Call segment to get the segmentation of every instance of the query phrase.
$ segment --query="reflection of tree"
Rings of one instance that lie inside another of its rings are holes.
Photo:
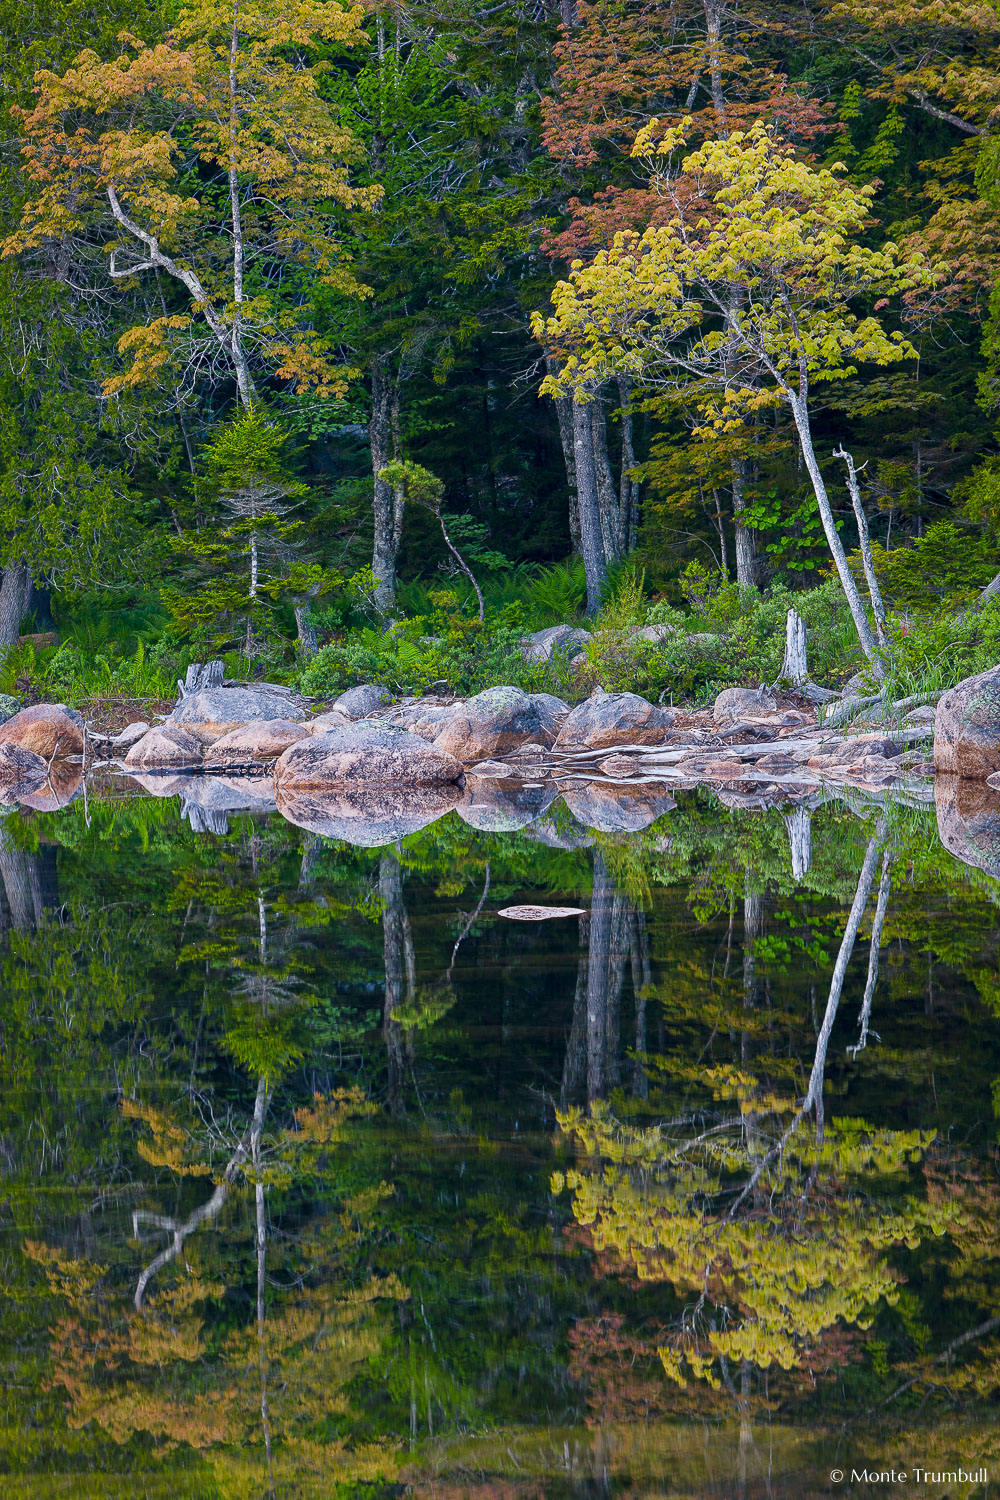
[[[849,962],[876,873],[885,829],[869,841],[841,944],[804,1094],[796,1101],[781,1084],[768,1081],[759,1057],[752,1072],[744,1050],[734,1064],[705,1070],[713,1101],[652,1129],[617,1123],[605,1106],[592,1102],[590,1118],[573,1109],[560,1120],[581,1151],[581,1165],[564,1176],[574,1195],[574,1215],[590,1232],[596,1250],[612,1253],[643,1279],[670,1282],[684,1307],[659,1351],[665,1371],[682,1386],[693,1376],[729,1393],[745,1411],[751,1369],[793,1370],[837,1327],[867,1325],[881,1299],[891,1302],[898,1296],[897,1278],[886,1257],[888,1250],[942,1230],[949,1221],[948,1206],[905,1197],[899,1202],[877,1179],[902,1175],[905,1165],[926,1148],[932,1136],[918,1131],[876,1131],[855,1120],[825,1121],[822,1096],[827,1052]],[[810,1113],[816,1118],[813,1132],[803,1128]],[[760,925],[748,914],[747,931]]]
[[[55,864],[56,848],[42,845],[36,852],[26,849],[17,842],[7,822],[9,815],[0,810],[0,940],[7,931],[34,932],[42,925],[45,909],[54,907],[58,902]]]

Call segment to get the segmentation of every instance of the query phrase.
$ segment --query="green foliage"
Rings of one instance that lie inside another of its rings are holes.
[[[888,551],[877,543],[873,543],[872,554],[877,575],[888,605],[926,612],[940,613],[942,603],[956,608],[980,591],[1000,570],[1000,548],[983,533],[959,528],[954,522],[943,520],[929,526],[923,536],[911,540],[908,545]]]

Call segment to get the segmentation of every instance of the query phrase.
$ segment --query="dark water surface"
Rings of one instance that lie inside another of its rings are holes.
[[[173,801],[99,802],[0,818],[0,1234],[4,1400],[0,1493],[4,1496],[483,1497],[995,1495],[1000,1467],[1000,1255],[997,1109],[1000,1104],[999,882],[943,849],[931,809],[819,807],[812,815],[732,810],[695,793],[637,835],[588,833],[559,807],[523,831],[489,834],[451,815],[393,846],[365,850],[304,832],[275,817],[230,817],[226,833],[192,830]],[[521,903],[582,907],[588,915],[519,922],[497,914]]]

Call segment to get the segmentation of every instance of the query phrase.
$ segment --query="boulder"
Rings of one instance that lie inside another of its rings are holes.
[[[1000,665],[984,673],[967,679],[945,693],[938,702],[934,726],[934,764],[937,772],[981,781],[1000,769]]]
[[[331,729],[347,726],[351,721],[348,716],[337,710],[329,710],[306,721],[304,728],[311,734],[324,733]]]
[[[437,699],[418,699],[406,700],[380,715],[381,719],[398,727],[403,728],[425,740],[432,743],[449,723],[464,710],[464,702],[443,702]]]
[[[1000,878],[1000,793],[981,781],[975,781],[940,773],[935,779],[934,790],[938,832],[942,844],[954,857],[991,875]]]
[[[370,721],[362,722],[308,737],[287,749],[278,760],[275,769],[275,787],[287,792],[297,790],[401,784],[410,787],[444,785],[458,781],[463,771],[461,763],[446,751],[403,729]]]
[[[548,737],[543,728],[540,708],[520,689],[509,685],[489,689],[467,700],[447,723],[434,742],[435,746],[466,763],[502,755],[529,741],[542,741]]]
[[[7,803],[18,801],[23,795],[39,791],[46,783],[48,768],[46,760],[34,752],[15,742],[0,742],[0,801]]]
[[[633,630],[630,634],[630,639],[656,644],[661,644],[678,636],[680,632],[676,626],[663,623],[643,626]]]
[[[575,657],[592,639],[591,633],[584,629],[564,624],[546,628],[522,637],[520,643],[521,653],[526,662],[542,662],[551,660],[553,656]]]
[[[538,711],[546,744],[551,744],[557,736],[563,724],[570,714],[569,705],[555,695],[547,693],[531,693],[530,698]]]
[[[727,688],[718,694],[713,704],[713,718],[715,723],[726,722],[746,717],[760,717],[777,711],[777,702],[771,693],[762,688],[757,690],[745,688]]]
[[[84,753],[84,721],[78,713],[65,705],[57,703],[37,705],[22,709],[0,725],[0,743],[4,742],[18,744],[40,756],[48,763],[54,757],[63,758]]]
[[[562,800],[579,823],[599,832],[614,833],[634,833],[646,828],[658,818],[676,807],[676,800],[662,785],[618,786],[608,783],[590,782],[562,790]]]
[[[54,812],[70,804],[83,791],[83,769],[82,760],[69,761],[57,758],[48,769],[42,785],[36,785],[22,791],[15,797],[20,806],[30,808],[38,812]]]
[[[124,766],[138,770],[181,769],[200,767],[202,762],[202,744],[196,736],[183,727],[168,722],[150,730],[130,748],[124,759]]]
[[[4,723],[15,715],[19,710],[20,705],[14,697],[6,694],[0,693],[0,724]]]
[[[527,785],[519,781],[467,775],[461,802],[456,805],[458,816],[468,825],[485,832],[504,832],[517,831],[527,827],[546,811],[557,795],[555,784]]]
[[[382,686],[373,684],[364,684],[347,690],[334,701],[332,708],[340,712],[348,719],[352,721],[364,719],[383,706],[393,701],[394,697],[390,690]]]
[[[455,806],[462,794],[457,784],[411,786],[396,784],[358,786],[320,792],[278,786],[276,790],[277,808],[283,818],[297,826],[326,837],[339,839],[356,846],[374,848],[392,844],[442,817]]]
[[[309,736],[309,725],[278,719],[274,720],[257,720],[233,730],[214,742],[205,753],[204,763],[206,767],[234,768],[243,765],[255,765],[276,760],[290,746]]]
[[[870,760],[882,760],[896,758],[901,754],[901,748],[893,740],[877,735],[861,735],[848,738],[830,755],[830,762],[835,765],[850,765]]]
[[[256,720],[276,720],[303,722],[307,716],[304,702],[285,689],[269,684],[234,683],[202,688],[190,694],[178,703],[167,721],[169,725],[182,727],[197,738],[202,745],[208,745],[236,728]]]
[[[111,738],[110,744],[117,750],[127,750],[149,731],[150,725],[144,721],[136,721],[128,725],[119,733]]]
[[[675,718],[673,710],[655,706],[633,693],[607,694],[598,688],[587,700],[573,709],[564,722],[554,744],[555,750],[595,749],[625,745],[656,745],[664,743]]]

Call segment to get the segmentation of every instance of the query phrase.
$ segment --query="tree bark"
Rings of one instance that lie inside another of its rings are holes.
[[[376,582],[374,594],[375,605],[383,620],[390,619],[396,606],[397,562],[402,523],[402,504],[391,485],[378,476],[391,460],[392,433],[398,419],[398,395],[385,358],[377,356],[371,367],[372,407],[369,429],[373,478],[373,507],[374,529],[372,571]]]
[[[607,579],[607,563],[602,535],[596,470],[595,466],[591,418],[588,405],[573,401],[574,452],[582,548],[587,584],[587,614],[593,616],[599,611]]]
[[[632,389],[632,382],[626,378],[619,378],[617,382],[621,410],[622,442],[619,505],[624,556],[630,554],[637,546],[639,482],[629,476],[636,463],[634,448],[634,424],[630,405]]]
[[[745,587],[758,586],[760,581],[759,560],[757,550],[757,539],[755,530],[744,523],[743,518],[747,505],[745,494],[749,465],[745,459],[734,457],[731,464],[732,476],[732,501],[733,507],[737,584]]]
[[[561,396],[554,400],[567,480],[568,502],[568,517],[572,554],[579,557],[582,552],[574,444],[574,421],[572,396]],[[556,373],[558,369],[557,362],[549,357],[546,362],[549,374]]]
[[[379,868],[379,892],[383,909],[385,984],[383,1027],[387,1050],[389,1108],[396,1116],[405,1113],[403,1090],[406,1060],[405,1036],[395,1014],[413,988],[415,969],[412,934],[404,903],[401,866],[394,852],[382,855]]]
[[[4,567],[0,590],[0,662],[8,649],[17,646],[23,616],[26,611],[31,588],[30,570],[22,564],[10,563]]]
[[[801,804],[784,817],[789,839],[793,878],[800,883],[811,869],[812,855],[811,832],[811,812],[809,808]]]
[[[862,563],[871,600],[878,642],[884,652],[890,649],[885,608],[873,561],[867,519],[862,504],[857,475],[852,455],[842,446],[834,452],[834,457],[840,457],[845,461],[848,475],[848,487],[858,527]]]
[[[804,622],[794,609],[789,609],[786,618],[786,641],[785,652],[779,678],[790,681],[798,688],[803,688],[808,683],[807,634]]]
[[[602,398],[599,394],[589,407],[602,540],[606,560],[610,564],[621,560],[625,553],[618,496],[615,487],[608,450],[606,419]]]

